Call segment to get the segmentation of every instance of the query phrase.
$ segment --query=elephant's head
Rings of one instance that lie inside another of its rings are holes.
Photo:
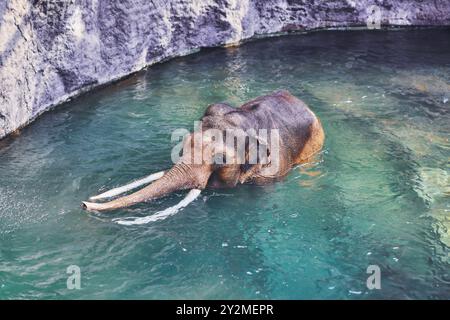
[[[225,130],[206,130],[191,134],[185,137],[182,150],[182,154],[176,164],[159,179],[146,187],[134,193],[103,203],[83,202],[82,207],[87,210],[100,211],[107,211],[130,206],[142,202],[161,197],[178,190],[195,189],[204,189],[213,176],[214,183],[223,186],[235,186],[238,182],[243,183],[259,170],[269,154],[269,152],[264,151],[262,157],[260,152],[255,155],[252,151],[252,146],[256,146],[261,150],[266,150],[259,146],[268,144],[262,137],[250,135],[242,131],[232,131],[234,136],[230,139],[225,138],[231,134]],[[229,141],[234,141],[230,145]]]

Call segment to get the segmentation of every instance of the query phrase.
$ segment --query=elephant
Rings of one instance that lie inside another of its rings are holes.
[[[206,188],[227,188],[246,183],[255,184],[264,184],[281,180],[294,166],[310,161],[323,147],[325,136],[321,122],[305,103],[286,90],[279,90],[250,101],[237,108],[224,103],[213,104],[208,106],[201,120],[202,129],[184,136],[182,152],[177,162],[167,171],[154,174],[127,185],[90,198],[91,202],[83,201],[81,208],[92,211],[107,211],[131,206],[143,202],[162,197],[177,190],[198,190],[196,195]],[[115,196],[150,182],[152,183],[138,191],[103,203],[94,201]],[[223,141],[234,129],[237,133],[232,139],[232,145]],[[235,143],[244,134],[245,140],[239,153]],[[207,136],[206,132],[223,133],[222,137]],[[277,132],[269,136],[258,133],[265,131]],[[257,146],[258,151],[252,152],[251,147]]]

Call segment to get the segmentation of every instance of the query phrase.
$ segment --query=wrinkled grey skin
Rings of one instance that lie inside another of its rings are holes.
[[[322,148],[324,137],[323,130],[319,120],[306,104],[285,90],[280,90],[268,95],[257,98],[243,105],[239,108],[234,108],[224,103],[210,105],[202,118],[202,134],[210,129],[217,129],[226,136],[226,129],[240,129],[247,131],[253,129],[256,133],[261,129],[271,130],[277,128],[279,135],[278,143],[280,151],[275,154],[271,149],[272,141],[262,140],[257,136],[258,144],[267,146],[267,157],[271,160],[266,163],[257,162],[252,164],[248,160],[241,163],[236,162],[220,164],[213,160],[219,155],[228,159],[235,157],[235,153],[228,148],[222,148],[216,141],[206,139],[199,145],[193,143],[195,139],[192,133],[185,141],[185,149],[191,152],[184,152],[179,161],[161,178],[150,185],[130,195],[105,203],[95,203],[83,202],[83,208],[90,210],[103,211],[121,208],[160,197],[177,190],[192,189],[203,189],[207,187],[232,187],[240,183],[255,183],[259,184],[272,182],[286,175],[294,165],[308,161]],[[213,150],[210,154],[205,152],[201,163],[194,164],[194,148],[200,148],[204,150]],[[245,154],[249,155],[249,150],[245,149]],[[276,159],[277,166],[273,167]]]

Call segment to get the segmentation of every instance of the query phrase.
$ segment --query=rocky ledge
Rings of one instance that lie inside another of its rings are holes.
[[[435,26],[450,25],[450,5],[448,0],[275,0],[56,0],[8,0],[0,2],[0,138],[27,124],[45,110],[93,87],[113,81],[168,58],[187,54],[204,47],[236,44],[243,40],[259,35],[324,28],[351,27],[406,26]]]

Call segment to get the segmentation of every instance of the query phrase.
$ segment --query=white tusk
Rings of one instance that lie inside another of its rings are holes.
[[[170,216],[175,214],[181,209],[185,207],[190,203],[194,201],[200,194],[202,190],[196,189],[192,189],[185,197],[184,199],[180,201],[177,205],[170,207],[162,211],[160,211],[153,215],[139,218],[134,217],[126,218],[122,219],[122,218],[113,219],[113,221],[119,224],[124,225],[138,225],[165,219]]]
[[[142,185],[147,184],[162,177],[164,175],[164,171],[162,171],[150,175],[143,178],[130,183],[123,186],[112,189],[96,196],[91,197],[88,199],[93,200],[97,200],[106,198],[110,198],[126,192],[130,190],[134,189]]]

